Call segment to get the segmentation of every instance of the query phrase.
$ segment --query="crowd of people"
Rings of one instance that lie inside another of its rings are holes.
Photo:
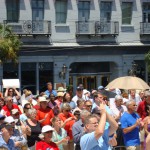
[[[7,88],[4,94],[0,93],[0,149],[15,150],[110,150],[114,148],[117,150],[123,150],[124,147],[128,150],[147,150],[150,145],[150,90],[136,92],[134,89],[127,91],[116,89],[106,89],[102,86],[100,86],[96,89],[89,91],[80,84],[77,86],[75,95],[73,95],[72,91],[64,89],[64,87],[60,87],[55,91],[51,82],[48,82],[46,91],[41,92],[38,96],[34,96],[30,90],[26,89],[24,90],[22,95],[14,88]]]

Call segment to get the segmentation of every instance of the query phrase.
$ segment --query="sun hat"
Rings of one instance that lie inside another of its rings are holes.
[[[102,85],[98,87],[98,90],[103,90],[104,88]]]
[[[67,90],[62,87],[58,87],[57,93],[58,92],[67,92],[65,91]]]
[[[46,125],[42,127],[42,131],[40,132],[44,133],[48,131],[54,131],[54,127],[53,129],[50,125]]]
[[[58,92],[57,94],[57,98],[58,96],[63,97],[64,95],[64,93],[62,92]]]
[[[45,97],[40,97],[38,98],[39,102],[48,102]]]

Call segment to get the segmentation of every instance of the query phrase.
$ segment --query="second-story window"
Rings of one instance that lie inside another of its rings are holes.
[[[78,13],[79,21],[88,21],[90,16],[90,1],[79,1],[78,6]]]
[[[67,0],[56,0],[55,4],[56,16],[56,21],[57,25],[59,23],[66,23],[67,15]]]
[[[112,2],[107,2],[101,1],[100,6],[100,19],[101,21],[110,22],[111,20],[111,14],[112,6]]]
[[[146,3],[143,3],[143,22],[147,22],[150,23],[150,1],[148,4],[148,2],[144,2]]]
[[[18,22],[19,18],[19,10],[20,0],[6,0],[7,15],[7,20],[11,22]]]
[[[44,18],[44,0],[32,0],[32,20],[35,20],[33,21],[38,20],[43,20]]]
[[[122,2],[122,24],[126,25],[130,25],[132,20],[132,7],[133,3],[131,2]]]

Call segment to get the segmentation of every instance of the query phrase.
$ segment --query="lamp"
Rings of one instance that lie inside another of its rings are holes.
[[[62,69],[62,70],[63,71],[59,72],[59,77],[65,79],[66,75],[67,67],[64,63]]]
[[[133,68],[129,69],[128,74],[130,76],[136,76],[138,64],[134,63],[136,62],[134,60],[132,63],[132,67]]]

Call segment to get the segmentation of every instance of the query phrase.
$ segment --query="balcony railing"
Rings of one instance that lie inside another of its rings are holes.
[[[144,34],[142,35],[146,34],[144,35],[148,34],[146,35],[150,34],[150,23],[146,22],[141,22],[140,25],[140,34]]]
[[[6,20],[5,19],[4,24],[10,26],[12,30],[15,34],[22,35],[51,35],[51,21],[42,21],[26,20],[14,21],[13,22],[8,20]]]
[[[76,35],[118,35],[119,33],[119,22],[112,22],[96,21],[97,22],[93,21],[80,21],[76,22]]]
[[[77,21],[76,24],[76,35],[94,35],[95,33],[95,22],[93,21]]]
[[[118,35],[119,33],[119,22],[110,22],[99,21],[95,22],[95,34],[98,35]]]

